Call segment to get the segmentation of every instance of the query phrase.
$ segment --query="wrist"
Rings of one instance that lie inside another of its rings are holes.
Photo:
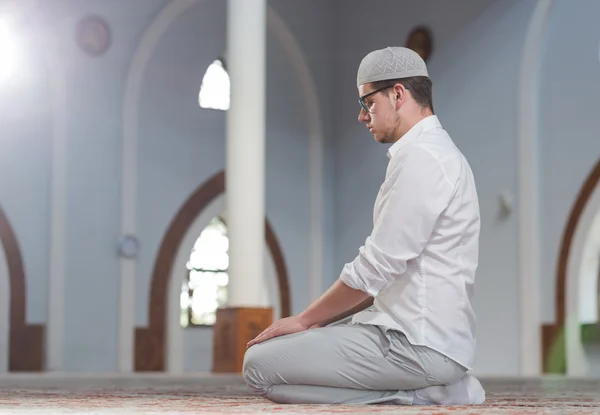
[[[297,316],[301,324],[306,327],[310,327],[319,322],[312,317],[311,317],[309,313],[308,314],[306,310],[302,312]]]

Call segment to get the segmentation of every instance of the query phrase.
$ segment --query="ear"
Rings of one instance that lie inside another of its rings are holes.
[[[397,102],[399,100],[402,98],[403,98],[404,94],[406,91],[402,85],[400,84],[396,84],[393,88],[393,93]]]
[[[395,84],[393,88],[392,95],[396,109],[399,109],[402,105],[405,99],[406,90],[404,88],[401,84]]]

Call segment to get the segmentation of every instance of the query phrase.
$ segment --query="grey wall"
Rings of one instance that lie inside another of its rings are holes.
[[[340,270],[335,258],[335,247],[337,243],[335,231],[336,215],[336,172],[335,121],[336,108],[341,102],[340,97],[335,95],[335,80],[338,75],[335,61],[337,42],[336,33],[339,9],[334,1],[311,0],[292,1],[286,0],[270,0],[269,5],[280,14],[294,35],[301,48],[304,56],[312,73],[318,91],[323,137],[323,239],[323,289],[327,288],[339,275]]]
[[[118,312],[119,266],[115,248],[120,231],[122,142],[122,103],[126,76],[133,53],[144,29],[162,4],[162,1],[143,2],[138,0],[117,6],[114,2],[65,2],[63,7],[53,12],[61,18],[61,45],[64,51],[64,63],[67,80],[67,205],[65,321],[65,365],[67,370],[90,371],[114,370],[116,366],[117,336],[115,325],[119,320]],[[114,31],[112,47],[102,59],[91,59],[83,55],[71,39],[76,21],[87,13],[98,13],[106,17]]]
[[[11,82],[5,82],[0,85],[0,205],[11,224],[20,246],[25,274],[30,282],[26,288],[27,299],[26,318],[31,323],[46,323],[48,281],[47,272],[49,261],[49,222],[51,155],[51,142],[49,133],[52,129],[52,79],[44,54],[36,52],[36,39],[32,36],[22,40],[19,58],[21,65],[28,69],[18,71]]]
[[[67,81],[67,171],[65,328],[64,349],[65,369],[69,371],[115,371],[117,362],[119,269],[114,247],[120,231],[123,100],[128,69],[143,33],[166,2],[157,0],[122,2],[93,0],[81,2],[61,0],[45,11],[50,31],[56,34]],[[159,244],[170,221],[191,192],[225,166],[225,114],[219,111],[199,109],[197,101],[202,77],[209,64],[225,52],[225,2],[217,0],[200,1],[173,24],[160,41],[145,71],[139,110],[137,226],[142,247],[136,279],[135,324],[146,325],[150,276]],[[28,322],[45,323],[47,318],[50,206],[49,180],[51,155],[51,124],[49,80],[42,54],[31,53],[29,67],[39,69],[13,95],[3,92],[0,101],[3,105],[0,198],[21,242],[28,275]],[[292,312],[299,312],[307,306],[309,281],[308,166],[308,124],[301,87],[283,45],[269,31],[267,67],[267,156],[266,211],[284,253],[292,292]],[[302,5],[290,2],[274,2],[273,7],[286,19],[294,21],[292,31],[301,31],[297,39],[303,49],[322,100],[325,135],[332,135],[328,104],[331,93],[331,66],[325,65],[331,44],[317,41],[330,33],[331,6],[312,1]],[[90,58],[80,51],[72,39],[76,23],[81,17],[95,12],[106,18],[112,30],[112,45],[107,54],[99,58]],[[325,190],[325,203],[332,208],[332,188]],[[313,32],[302,30],[308,22],[315,24]],[[331,240],[333,233],[331,226],[325,237]],[[333,254],[325,260],[332,262]]]
[[[339,110],[336,116],[336,142],[338,158],[336,195],[338,216],[336,238],[338,242],[337,260],[339,264],[352,260],[372,227],[372,206],[387,164],[386,147],[375,143],[365,128],[356,121],[358,110],[355,77],[356,69],[365,53],[390,45],[402,45],[408,32],[418,24],[424,23],[433,28],[436,48],[428,65],[434,86],[434,108],[442,123],[470,162],[474,172],[479,192],[482,218],[480,265],[477,278],[475,303],[478,319],[478,346],[475,370],[482,373],[517,374],[519,362],[519,290],[517,268],[517,225],[515,216],[501,222],[498,218],[497,194],[503,190],[517,193],[516,112],[518,79],[523,41],[534,2],[504,0],[495,2],[467,1],[457,3],[423,2],[415,3],[378,1],[385,13],[366,15],[358,2],[339,2],[338,6],[347,5],[347,13],[338,26],[339,55],[337,59],[338,73],[336,96],[340,98]],[[499,360],[496,352],[503,349],[503,357]]]
[[[540,150],[541,168],[541,194],[542,250],[544,283],[542,287],[542,315],[544,322],[555,322],[555,307],[554,303],[556,266],[562,237],[568,216],[581,186],[600,156],[600,135],[597,128],[600,105],[597,98],[600,94],[600,69],[598,42],[600,38],[600,28],[593,20],[600,12],[600,3],[593,0],[584,0],[577,2],[577,7],[567,0],[555,0],[550,14],[542,64],[540,92],[541,113],[540,118],[542,142]]]
[[[195,189],[213,175],[223,169],[225,157],[225,113],[221,111],[200,109],[197,102],[200,84],[207,67],[218,57],[222,55],[225,45],[225,5],[214,1],[205,1],[190,9],[172,24],[160,41],[145,70],[139,109],[138,174],[137,227],[142,246],[135,289],[141,294],[136,301],[136,324],[142,326],[148,323],[148,299],[151,275],[158,249],[168,225],[182,204]]]
[[[67,370],[112,370],[115,366],[118,274],[114,246],[119,226],[120,182],[120,105],[126,70],[140,34],[161,2],[153,0],[136,0],[123,4],[98,1],[78,2],[56,1],[49,7],[39,10],[17,36],[21,41],[22,67],[17,78],[9,84],[4,84],[0,95],[2,124],[0,191],[1,203],[13,225],[23,252],[27,282],[27,322],[34,323],[47,323],[50,220],[50,182],[52,155],[52,78],[45,60],[47,50],[43,41],[46,30],[55,35],[60,53],[56,58],[63,64],[66,83],[67,126],[66,135],[67,159],[66,243],[65,360]],[[101,59],[91,59],[82,55],[73,42],[75,21],[87,13],[99,13],[107,17],[113,29],[114,43],[108,54]]]
[[[541,165],[541,194],[542,250],[544,283],[542,287],[542,317],[544,322],[555,322],[555,302],[557,262],[563,233],[570,213],[581,186],[593,167],[600,158],[600,137],[597,126],[600,104],[597,98],[600,94],[600,65],[598,51],[598,40],[600,36],[600,28],[594,18],[600,13],[600,3],[593,0],[584,0],[577,2],[577,6],[567,0],[556,0],[550,13],[542,67],[540,91],[542,144],[540,153]],[[600,348],[596,345],[586,345],[584,349],[589,359],[589,373],[596,376],[600,373]]]

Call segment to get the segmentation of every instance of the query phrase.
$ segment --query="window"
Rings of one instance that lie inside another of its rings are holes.
[[[228,110],[230,105],[230,79],[222,59],[217,59],[209,66],[203,78],[199,94],[199,104],[201,108],[204,108],[220,110]]]
[[[228,254],[229,240],[227,234],[227,228],[222,219],[216,216],[207,226],[196,241],[192,250],[189,261],[186,265],[187,278],[183,281],[180,302],[180,323],[182,327],[199,326],[212,326],[216,320],[216,309],[225,305],[227,299],[228,273],[229,258]]]

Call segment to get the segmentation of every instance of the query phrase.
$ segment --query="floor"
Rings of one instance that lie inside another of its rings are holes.
[[[82,376],[77,378],[53,375],[12,375],[0,379],[0,413],[30,414],[67,413],[127,414],[142,413],[196,414],[223,413],[248,414],[270,412],[282,414],[306,413],[345,414],[371,413],[440,414],[600,414],[600,379],[567,380],[562,378],[531,379],[482,379],[488,399],[484,405],[475,407],[455,407],[327,406],[275,405],[261,398],[252,396],[239,377],[226,376],[190,375],[175,378],[162,375],[148,375],[137,377]]]

